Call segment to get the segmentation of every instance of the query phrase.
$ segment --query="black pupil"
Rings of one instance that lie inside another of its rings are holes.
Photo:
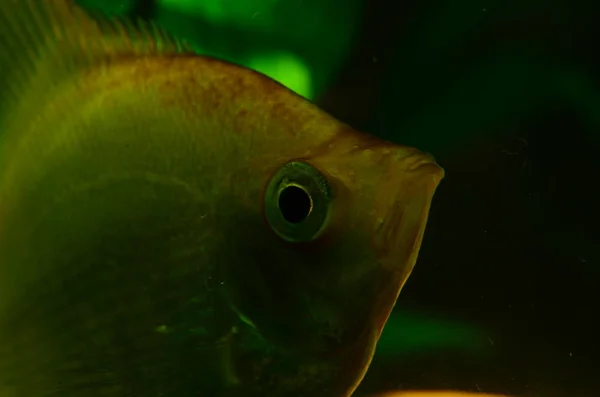
[[[311,209],[311,199],[308,193],[302,188],[295,186],[288,186],[281,191],[278,203],[281,213],[285,220],[291,223],[299,223],[306,219],[310,213]]]

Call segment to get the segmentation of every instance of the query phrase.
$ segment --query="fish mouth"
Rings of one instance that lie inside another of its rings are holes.
[[[405,172],[424,174],[430,174],[434,176],[437,183],[439,183],[445,174],[443,168],[438,165],[433,155],[427,152],[424,152],[417,149],[406,147],[401,147],[397,152],[396,157],[396,161],[406,164],[403,168]]]
[[[375,241],[379,251],[390,259],[400,254],[399,250],[406,248],[408,236],[411,240],[416,239],[415,246],[410,248],[418,251],[420,244],[420,239],[426,223],[432,199],[439,184],[445,175],[443,168],[438,165],[431,154],[412,148],[401,147],[395,154],[395,160],[390,164],[389,175],[384,185],[380,189],[376,198],[379,216],[375,228]]]

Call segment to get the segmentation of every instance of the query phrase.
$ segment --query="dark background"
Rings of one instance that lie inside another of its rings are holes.
[[[369,373],[359,391],[360,395],[400,388],[481,390],[542,397],[600,395],[596,376],[600,374],[599,312],[600,252],[596,247],[598,237],[600,110],[599,3],[568,0],[443,1],[439,0],[367,0],[355,3],[358,17],[347,31],[350,36],[348,51],[338,54],[343,61],[325,76],[314,100],[333,115],[359,129],[433,153],[447,173],[435,197],[419,261],[400,298]],[[198,17],[181,14],[168,17],[187,26],[186,33],[206,42],[215,37],[230,37],[228,44],[240,54],[248,50],[240,36],[266,47],[275,46],[268,33],[244,32],[243,27],[214,25]],[[309,36],[311,27],[327,41],[328,21],[338,21],[346,3],[337,0],[319,16],[322,25],[306,23],[297,37]],[[128,14],[161,20],[161,11],[152,1],[133,2]],[[321,60],[332,52],[323,48],[312,56]],[[302,53],[303,47],[290,38],[288,45]],[[297,1],[289,1],[289,9],[303,6]]]

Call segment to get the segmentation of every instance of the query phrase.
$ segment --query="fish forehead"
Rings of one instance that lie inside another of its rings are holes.
[[[216,132],[201,131],[205,134],[214,135],[214,140],[223,139],[249,140],[268,139],[275,146],[284,141],[299,144],[313,146],[332,138],[342,124],[323,112],[315,106],[276,82],[257,72],[218,60],[197,55],[175,55],[160,57],[140,57],[112,60],[102,68],[89,69],[81,78],[78,95],[85,96],[87,91],[105,96],[134,94],[154,99],[153,105],[158,112],[174,112],[178,116],[195,123],[211,123]]]

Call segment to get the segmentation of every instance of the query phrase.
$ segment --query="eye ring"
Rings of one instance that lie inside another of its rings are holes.
[[[331,201],[331,188],[326,178],[316,168],[304,161],[293,161],[284,165],[277,171],[268,184],[265,195],[265,215],[270,227],[283,239],[289,242],[308,242],[317,238],[325,228],[329,216]]]

